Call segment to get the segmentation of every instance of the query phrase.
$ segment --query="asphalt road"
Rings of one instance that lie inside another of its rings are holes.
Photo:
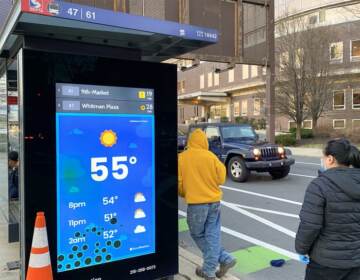
[[[298,216],[306,189],[311,180],[315,177],[320,166],[320,159],[312,157],[295,157],[296,162],[291,171],[291,175],[284,179],[275,181],[268,175],[254,173],[249,181],[243,184],[235,183],[229,180],[224,184],[223,191],[222,220],[223,230],[222,237],[224,247],[237,258],[238,264],[232,272],[243,280],[297,280],[304,279],[305,266],[297,260],[294,248],[294,239],[299,221]],[[197,249],[189,234],[184,216],[187,207],[181,200],[179,215],[179,234],[181,246],[199,255],[201,254]],[[274,259],[286,259],[285,265],[280,268],[271,267],[270,261]]]

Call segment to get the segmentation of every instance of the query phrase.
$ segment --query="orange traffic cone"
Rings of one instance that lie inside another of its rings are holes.
[[[31,252],[28,269],[27,273],[26,280],[51,280],[53,279],[48,242],[45,217],[43,212],[38,212],[36,218],[32,244]]]

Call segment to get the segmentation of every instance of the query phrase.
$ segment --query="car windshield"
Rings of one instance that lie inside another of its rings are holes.
[[[256,138],[256,135],[254,131],[251,127],[243,126],[244,127],[238,126],[235,126],[231,127],[223,127],[222,130],[222,134],[225,141],[235,140],[254,139]]]

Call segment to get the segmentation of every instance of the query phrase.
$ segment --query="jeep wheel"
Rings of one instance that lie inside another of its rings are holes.
[[[290,167],[288,166],[289,167],[285,167],[282,169],[274,171],[271,171],[269,172],[273,179],[275,180],[284,178],[288,175],[290,171]]]
[[[235,156],[236,157],[232,157],[228,163],[227,170],[228,170],[228,174],[231,179],[236,182],[246,182],[250,176],[250,172],[246,166],[244,161],[241,157]]]

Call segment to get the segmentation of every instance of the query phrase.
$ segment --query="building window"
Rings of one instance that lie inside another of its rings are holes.
[[[234,69],[230,69],[228,72],[228,81],[229,83],[234,82]]]
[[[243,116],[247,116],[248,112],[248,104],[247,100],[243,100],[241,103],[241,115]]]
[[[261,99],[257,98],[255,99],[254,100],[254,116],[259,116],[261,111]]]
[[[343,90],[339,91],[335,91],[333,94],[333,109],[336,110],[344,110],[345,108],[345,91]]]
[[[205,78],[203,73],[201,76],[200,74],[200,89],[203,89],[205,86]]]
[[[185,80],[181,80],[183,81],[179,81],[178,84],[178,93],[185,93]]]
[[[303,128],[306,129],[311,129],[313,128],[313,124],[312,120],[304,120],[303,123]]]
[[[357,90],[353,90],[353,99],[352,103],[353,101],[352,108],[355,109],[360,109],[360,89],[355,89]]]
[[[262,68],[262,75],[265,76],[267,75],[267,67],[265,66],[263,67]]]
[[[212,87],[213,85],[213,73],[208,73],[208,87]]]
[[[289,52],[284,52],[280,54],[279,61],[280,71],[283,71],[289,63]]]
[[[242,65],[242,79],[244,79],[244,80],[249,78],[249,66],[247,65]]]
[[[258,77],[258,67],[253,65],[252,67],[251,65],[251,77],[253,78]]]
[[[199,106],[194,106],[194,116],[199,116]]]
[[[322,23],[326,22],[326,10],[321,10],[319,13],[319,22]]]
[[[239,117],[240,115],[240,104],[239,102],[235,102],[234,105],[234,117]]]
[[[319,14],[313,14],[309,16],[308,21],[310,25],[314,25],[318,23],[319,21]]]
[[[335,42],[337,43],[332,43],[330,46],[330,61],[333,62],[343,62],[343,42]]]
[[[289,130],[296,128],[297,126],[295,121],[289,121]]]
[[[214,86],[219,86],[219,75],[220,77],[219,73],[214,73]]]
[[[351,60],[354,61],[360,60],[360,40],[353,40],[355,41],[351,41]]]
[[[346,120],[344,119],[337,119],[333,120],[333,128],[336,129],[345,129],[346,127]]]
[[[312,120],[304,120],[302,123],[302,128],[307,129],[311,129],[313,128],[313,124]],[[289,130],[292,129],[296,129],[297,127],[296,122],[291,120],[290,122],[289,120]]]
[[[352,122],[352,127],[354,131],[356,128],[356,130],[360,129],[360,119],[353,119]]]

